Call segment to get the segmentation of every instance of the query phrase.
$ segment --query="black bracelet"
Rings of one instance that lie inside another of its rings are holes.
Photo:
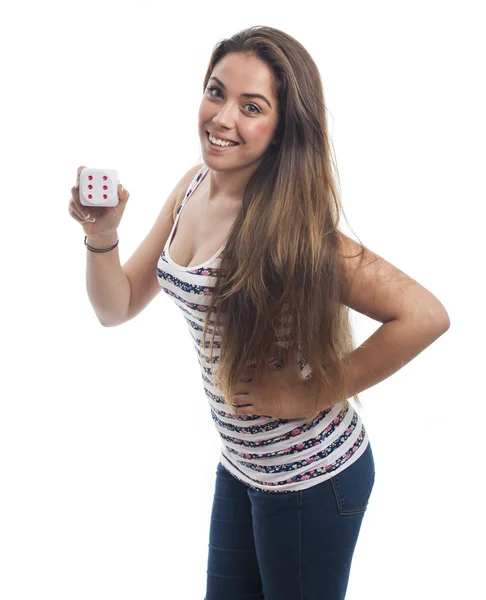
[[[88,245],[87,240],[88,235],[85,235],[84,243],[89,250],[93,252],[100,253],[109,251],[113,249],[118,245],[119,241],[118,235],[117,238],[118,238],[116,244],[113,246],[109,248],[104,249],[100,249],[94,248]]]

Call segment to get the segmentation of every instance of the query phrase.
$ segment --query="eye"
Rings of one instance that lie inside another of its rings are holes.
[[[256,109],[256,112],[252,111],[248,111],[252,114],[256,114],[261,113],[261,111],[258,106],[252,103],[248,103],[244,106],[250,106]],[[207,88],[207,92],[208,90],[210,96],[216,97],[218,96],[214,96],[211,92],[215,90],[218,92],[222,93],[220,89],[218,87],[214,86],[210,86]]]

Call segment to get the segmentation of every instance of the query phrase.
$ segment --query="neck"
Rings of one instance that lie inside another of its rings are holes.
[[[239,169],[215,171],[209,167],[209,172],[206,177],[208,181],[207,201],[212,202],[222,198],[226,201],[241,203],[243,199],[244,192],[249,179],[258,166],[258,163],[254,163]]]

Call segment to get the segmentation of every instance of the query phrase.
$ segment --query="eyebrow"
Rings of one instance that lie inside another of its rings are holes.
[[[254,97],[259,98],[263,100],[267,103],[270,108],[272,108],[270,103],[265,96],[262,95],[257,93],[242,93],[241,96],[250,98]],[[209,79],[214,79],[223,89],[227,89],[223,83],[220,79],[214,76],[213,76]]]

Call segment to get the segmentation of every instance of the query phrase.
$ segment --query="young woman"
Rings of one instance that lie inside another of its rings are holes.
[[[342,207],[332,161],[322,85],[317,67],[305,48],[288,34],[269,27],[252,27],[216,44],[209,62],[198,116],[203,160],[187,172],[172,192],[151,232],[122,269],[119,261],[116,231],[130,193],[120,188],[120,204],[112,209],[94,209],[90,222],[82,216],[77,187],[73,188],[69,212],[84,226],[88,250],[88,294],[102,325],[118,325],[136,316],[163,289],[182,310],[193,339],[212,416],[222,440],[211,519],[205,600],[341,600],[345,597],[353,554],[375,479],[372,449],[363,423],[350,398],[360,405],[358,393],[375,385],[408,363],[449,328],[448,314],[437,298],[412,278],[338,230]],[[378,330],[356,350],[349,318],[349,307],[382,323]]]

